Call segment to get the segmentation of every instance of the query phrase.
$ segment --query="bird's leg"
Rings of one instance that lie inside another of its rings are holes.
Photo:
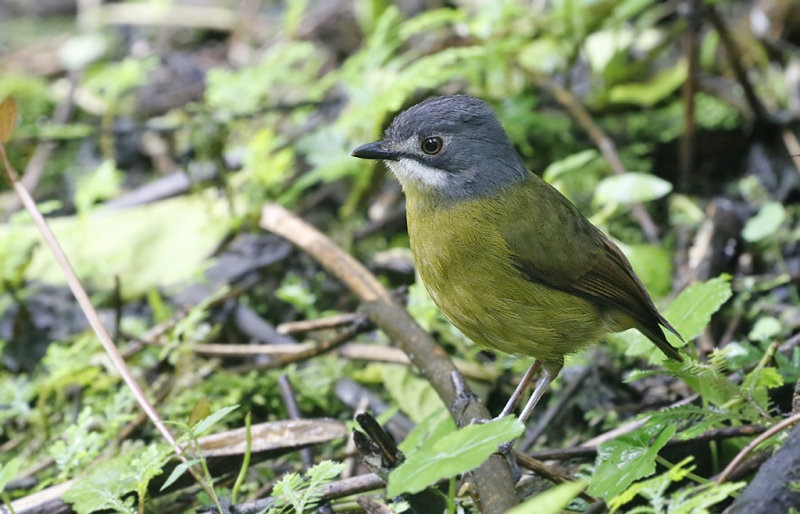
[[[463,377],[459,371],[453,370],[451,373],[451,380],[454,386],[455,392],[451,410],[454,411],[458,411],[459,413],[456,423],[458,427],[462,427],[464,423],[463,418],[467,408],[472,401],[480,401],[478,397],[473,393],[472,393]]]
[[[540,360],[536,360],[528,369],[500,414],[495,419],[500,419],[510,414],[514,409],[527,388],[536,372],[541,365]]]
[[[520,415],[519,420],[524,424],[545,392],[561,370],[561,366],[560,364],[556,366],[545,366],[542,375],[538,380],[534,389],[534,391]]]
[[[555,364],[549,363],[544,366],[542,375],[537,381],[534,391],[520,415],[519,420],[524,424],[534,409],[541,398],[560,371],[562,366],[561,364]],[[516,439],[511,440],[498,446],[500,453],[512,458],[513,454],[510,450],[514,446]],[[539,361],[537,360],[532,367],[538,367]]]

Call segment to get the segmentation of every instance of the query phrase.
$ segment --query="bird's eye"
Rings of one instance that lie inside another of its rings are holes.
[[[421,144],[421,148],[426,154],[433,155],[438,153],[442,150],[443,142],[440,137],[430,137],[423,140]]]

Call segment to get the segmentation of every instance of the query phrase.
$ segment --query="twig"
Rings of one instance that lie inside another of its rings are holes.
[[[684,105],[684,130],[680,139],[680,171],[678,183],[679,189],[683,192],[687,191],[689,178],[692,174],[694,157],[695,103],[695,92],[697,88],[697,78],[699,66],[699,35],[701,27],[701,0],[689,0],[689,9],[686,39],[687,77],[682,88],[682,94]]]
[[[749,107],[756,119],[765,120],[768,118],[767,111],[756,94],[745,69],[742,63],[741,55],[738,47],[731,36],[726,23],[713,4],[708,4],[706,7],[709,18],[720,37],[722,43],[725,48],[728,59],[736,77],[742,88]]]
[[[781,131],[782,138],[787,151],[793,162],[798,173],[800,173],[800,143],[794,133],[787,127],[783,127]]]
[[[192,351],[197,354],[211,355],[223,357],[239,357],[244,358],[256,355],[264,355],[295,356],[299,354],[305,354],[318,348],[318,345],[311,343],[302,343],[298,344],[276,344],[264,345],[260,344],[256,345],[246,344],[198,344],[192,347]]]
[[[386,505],[380,503],[365,496],[359,496],[356,500],[359,506],[361,506],[367,514],[394,514],[395,511]]]
[[[748,444],[745,448],[742,449],[723,471],[715,482],[717,486],[725,482],[729,475],[750,452],[763,442],[796,423],[800,422],[800,413],[797,413],[784,420],[765,431]]]
[[[665,448],[669,448],[693,445],[710,441],[738,437],[749,436],[761,433],[765,431],[766,427],[755,425],[745,425],[734,427],[724,427],[717,429],[711,430],[693,438],[685,439],[672,439],[666,443]],[[596,456],[597,452],[597,446],[581,446],[579,447],[565,448],[539,451],[530,453],[529,456],[542,461],[553,460],[567,460],[575,458],[592,458]]]
[[[456,420],[461,415],[460,408],[454,408],[455,390],[449,377],[455,369],[445,352],[433,340],[411,317],[406,310],[394,304],[387,290],[367,269],[320,232],[282,207],[275,204],[267,204],[262,211],[261,226],[288,239],[308,253],[359,296],[364,303],[364,310],[371,320],[402,347],[424,378],[429,381]],[[508,465],[501,456],[493,456],[473,472],[474,483],[479,494],[482,507],[486,512],[504,512],[518,503]],[[465,409],[463,418],[466,422],[489,418],[489,413],[484,406],[475,401],[470,401]]]
[[[237,20],[236,13],[228,9],[216,7],[124,3],[120,4],[105,4],[99,7],[93,12],[87,13],[87,16],[95,16],[101,23],[124,25],[160,25],[209,29],[221,31],[231,31],[236,26]]]
[[[302,419],[300,411],[294,394],[292,390],[291,385],[286,375],[281,375],[278,379],[278,385],[290,419]],[[302,463],[307,469],[313,466],[314,460],[310,448],[306,447],[299,450]]]
[[[231,373],[245,373],[254,370],[266,370],[279,368],[291,363],[306,360],[331,351],[349,341],[359,333],[365,329],[366,324],[361,324],[349,327],[331,339],[320,344],[305,348],[293,353],[285,353],[280,357],[268,361],[251,363],[231,369]],[[218,346],[226,346],[224,345],[215,345]]]
[[[519,465],[557,484],[573,481],[574,478],[552,467],[537,459],[524,454],[514,449],[514,455]],[[581,491],[580,497],[591,504],[599,500]]]
[[[4,144],[0,143],[0,153],[6,177],[19,197],[23,205],[32,218],[62,271],[69,287],[81,308],[89,323],[124,381],[133,393],[139,404],[182,462],[187,462],[182,450],[178,447],[175,439],[169,431],[131,372],[103,325],[97,312],[50,228],[26,188],[18,179],[8,160]],[[189,466],[189,471],[197,480],[200,485],[210,493],[208,485],[198,476],[193,468]]]
[[[275,328],[279,334],[286,334],[305,333],[313,331],[339,327],[345,325],[349,325],[360,319],[366,318],[362,313],[345,313],[321,318],[282,323]]]
[[[614,143],[594,121],[586,108],[568,91],[544,76],[534,73],[533,78],[538,84],[549,92],[562,106],[568,110],[573,117],[595,143],[609,164],[613,172],[617,174],[625,174],[626,170],[619,156]],[[657,227],[643,205],[635,202],[631,207],[631,212],[651,244],[658,245],[659,240]]]

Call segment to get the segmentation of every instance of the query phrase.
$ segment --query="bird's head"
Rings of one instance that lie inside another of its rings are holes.
[[[413,188],[423,194],[434,195],[443,200],[469,199],[493,194],[525,178],[527,172],[491,107],[481,100],[465,95],[435,97],[416,105],[398,115],[386,131],[384,139],[361,146],[353,151],[352,155],[359,158],[384,160],[406,190]]]

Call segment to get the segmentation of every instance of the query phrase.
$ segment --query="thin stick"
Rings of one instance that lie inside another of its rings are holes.
[[[713,4],[708,4],[706,7],[709,18],[720,37],[722,43],[725,48],[729,63],[733,69],[735,75],[742,88],[749,107],[753,114],[758,119],[766,119],[768,115],[767,111],[755,92],[755,90],[750,81],[745,68],[742,64],[741,54],[737,45],[731,36],[726,23]]]
[[[687,76],[682,89],[682,94],[684,105],[684,130],[680,139],[680,172],[678,184],[680,191],[685,192],[688,187],[688,181],[693,171],[694,157],[695,103],[695,92],[697,88],[697,77],[699,66],[699,35],[701,27],[701,0],[690,0],[689,5],[688,22],[686,38]]]
[[[275,328],[279,334],[287,334],[304,333],[322,329],[337,328],[344,325],[348,325],[366,316],[360,313],[345,313],[332,316],[314,319],[282,323]]]
[[[514,449],[515,458],[521,466],[556,484],[567,483],[575,479],[557,469],[552,467],[537,459],[524,454]],[[582,491],[580,497],[591,504],[599,500]]]
[[[800,422],[800,413],[797,413],[782,421],[764,432],[749,443],[746,447],[742,449],[723,471],[715,483],[718,486],[725,482],[728,477],[731,473],[747,455],[763,442],[796,423]]]
[[[171,434],[129,369],[107,332],[81,283],[47,223],[26,188],[18,181],[15,173],[9,162],[4,145],[0,144],[0,152],[6,176],[39,230],[58,264],[74,296],[92,328],[124,381],[131,390],[139,404],[164,438],[169,443],[180,460],[186,464],[186,459],[172,434]],[[209,489],[196,473],[190,466],[189,470],[203,488]]]
[[[302,419],[302,417],[295,396],[288,378],[284,373],[278,379],[278,386],[290,419]],[[306,447],[299,450],[303,465],[307,468],[312,468],[314,461],[310,448]]]
[[[626,170],[619,156],[613,141],[594,121],[586,108],[567,90],[542,75],[534,74],[533,77],[536,82],[550,93],[568,111],[594,142],[605,158],[614,173],[619,174],[625,174]],[[635,203],[631,205],[631,212],[651,244],[659,245],[658,230],[656,225],[642,204]]]

